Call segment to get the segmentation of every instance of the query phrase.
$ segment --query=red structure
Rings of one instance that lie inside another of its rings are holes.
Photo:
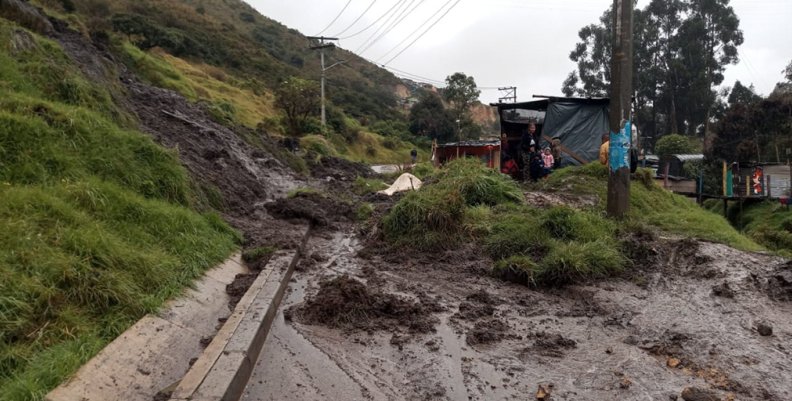
[[[480,140],[478,141],[468,141],[448,143],[439,145],[435,148],[432,156],[435,166],[439,166],[459,157],[471,157],[478,158],[484,164],[490,168],[500,171],[501,151],[501,144],[499,140],[494,140],[484,141]]]

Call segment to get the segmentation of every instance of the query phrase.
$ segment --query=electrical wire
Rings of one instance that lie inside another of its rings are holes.
[[[332,26],[341,16],[350,4],[352,0],[349,0],[337,16],[321,31],[313,36],[319,36]]]
[[[387,57],[391,53],[397,49],[414,35],[418,32],[435,17],[449,4],[454,0],[449,0],[444,4],[433,14],[422,23],[421,25],[408,35],[400,42],[395,46],[376,60],[378,62]]]
[[[335,37],[338,37],[353,27],[362,17],[366,15],[371,8],[376,4],[377,0],[373,0],[369,6],[364,10],[362,14],[355,19],[349,26],[340,32],[334,35],[331,36]]]
[[[390,25],[395,16],[399,15],[403,12],[402,5],[407,4],[407,8],[414,0],[409,3],[406,3],[406,0],[399,0],[399,6],[389,16],[382,25],[375,30],[373,34],[368,37],[363,43],[363,44],[356,49],[355,53],[360,54],[367,46],[373,39],[379,35],[382,30]]]
[[[405,14],[404,13],[392,24],[364,49],[363,49],[361,53],[366,51],[383,38],[417,9],[421,5],[423,4],[425,0],[419,0],[421,1],[417,4]],[[410,5],[413,3],[411,1]]]
[[[369,29],[375,25],[387,15],[391,13],[403,0],[397,2],[389,9],[368,26],[357,32],[347,36],[339,38],[342,40],[348,39],[356,36],[361,34]]]
[[[419,40],[427,33],[448,14],[452,10],[462,1],[460,0],[456,0],[456,2],[447,10],[433,23],[429,27],[407,46],[386,62],[382,65],[387,65],[396,59]]]

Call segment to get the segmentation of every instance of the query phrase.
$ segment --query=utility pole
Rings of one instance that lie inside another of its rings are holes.
[[[319,41],[319,45],[310,46],[310,49],[315,50],[320,50],[321,66],[321,122],[323,129],[326,125],[326,117],[325,94],[325,81],[326,71],[340,64],[344,63],[344,61],[337,62],[329,67],[325,68],[325,54],[324,50],[328,48],[334,48],[336,44],[330,43],[326,43],[326,41],[337,41],[338,38],[320,36],[318,37],[308,37],[308,39]]]
[[[632,91],[633,65],[633,0],[614,0],[614,24],[611,72],[611,82],[609,116],[610,133],[609,156],[609,175],[607,197],[607,213],[610,217],[621,218],[625,216],[629,209],[630,189],[630,167]]]
[[[516,103],[517,97],[517,87],[512,86],[510,87],[499,87],[498,90],[502,92],[504,92],[502,97],[499,98],[499,102],[508,101],[512,103]]]

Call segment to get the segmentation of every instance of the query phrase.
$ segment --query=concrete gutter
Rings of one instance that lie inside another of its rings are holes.
[[[180,379],[189,368],[190,360],[202,352],[201,340],[217,333],[218,319],[229,316],[228,302],[229,298],[225,291],[227,285],[233,282],[237,274],[249,272],[243,264],[240,254],[236,254],[219,266],[208,271],[205,276],[182,296],[167,303],[159,313],[147,315],[109,344],[85,365],[71,378],[45,396],[47,401],[106,401],[113,400],[136,401],[151,401],[157,393]]]
[[[299,251],[279,251],[274,254],[265,268],[240,301],[232,314],[207,348],[183,378],[172,394],[171,401],[236,401],[240,399],[249,380],[294,270],[308,236],[306,233]]]
[[[252,371],[293,271],[308,238],[310,230],[307,226],[299,250],[277,251],[232,312],[228,308],[229,297],[226,293],[226,286],[234,281],[237,274],[249,273],[238,253],[221,265],[211,270],[181,297],[167,303],[160,312],[146,316],[109,344],[68,380],[46,395],[46,401],[151,401],[158,393],[173,390],[173,399],[212,400],[237,400],[241,395]],[[202,340],[214,336],[213,340],[205,350],[201,345]],[[220,319],[227,319],[219,331],[218,327]]]

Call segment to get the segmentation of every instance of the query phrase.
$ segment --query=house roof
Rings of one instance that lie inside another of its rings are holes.
[[[489,105],[500,108],[499,110],[519,109],[538,110],[545,110],[550,103],[562,102],[566,103],[587,104],[605,105],[609,104],[609,98],[596,98],[560,97],[544,97],[544,98],[537,100],[525,102],[511,103],[492,103]]]

